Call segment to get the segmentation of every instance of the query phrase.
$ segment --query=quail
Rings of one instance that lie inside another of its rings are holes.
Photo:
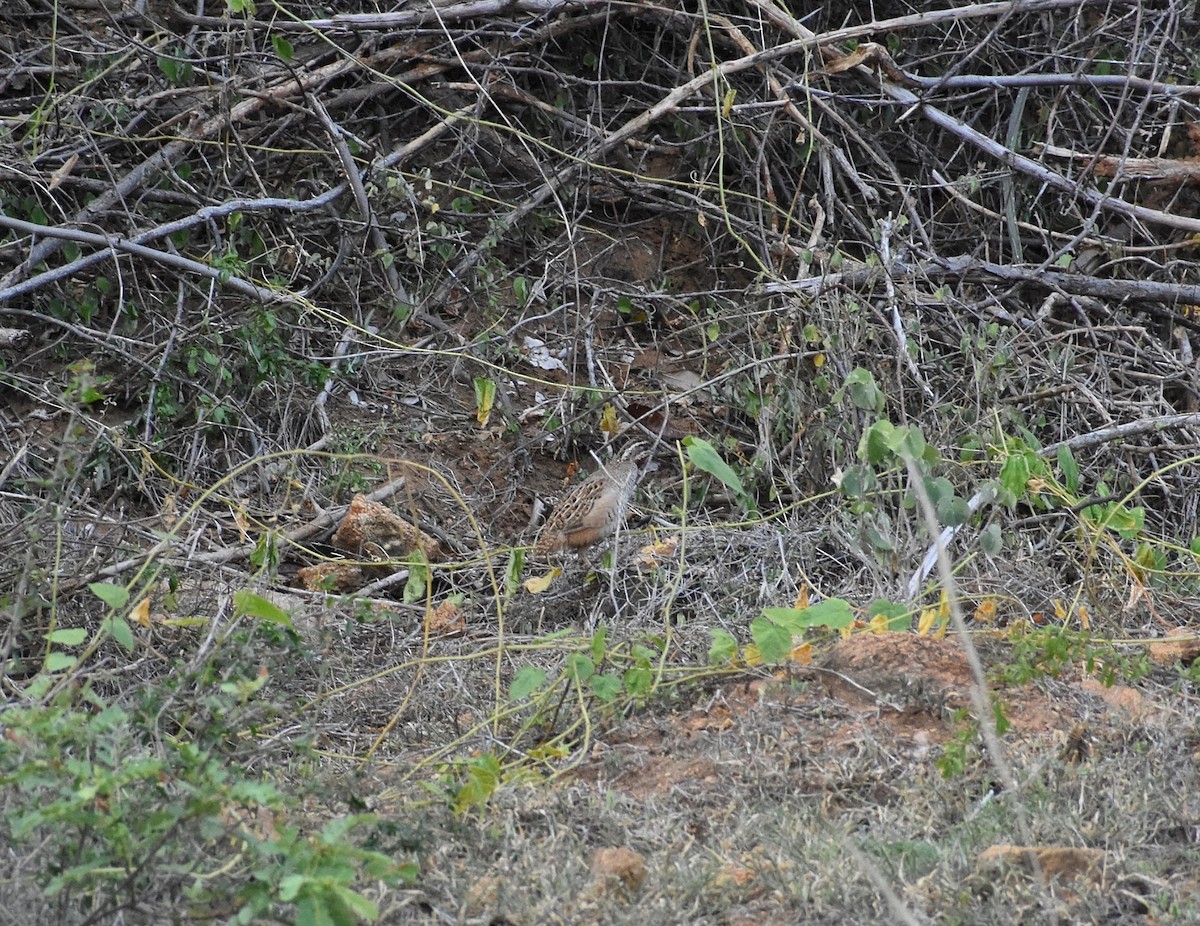
[[[622,460],[605,465],[569,491],[555,508],[542,529],[535,551],[541,553],[573,549],[581,550],[603,540],[615,532],[623,517],[628,503],[634,492],[640,474],[631,447]]]

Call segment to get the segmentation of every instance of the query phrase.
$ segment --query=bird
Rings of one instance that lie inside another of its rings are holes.
[[[570,489],[554,509],[543,527],[534,552],[543,553],[584,549],[605,539],[616,531],[624,516],[625,510],[635,490],[640,473],[636,458],[643,445],[636,444],[628,448],[619,460],[601,466],[585,480]]]

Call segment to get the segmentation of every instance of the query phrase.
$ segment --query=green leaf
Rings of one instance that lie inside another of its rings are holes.
[[[520,586],[525,564],[525,550],[521,548],[513,548],[508,559],[504,576],[506,594],[509,598],[514,595]]]
[[[237,612],[265,622],[282,625],[295,630],[291,617],[284,611],[266,599],[247,590],[240,590],[234,593],[234,602]]]
[[[566,662],[566,669],[571,678],[581,683],[591,678],[595,671],[595,664],[590,658],[582,654],[576,653],[568,656]]]
[[[1028,460],[1024,453],[1014,453],[1007,457],[1001,470],[999,479],[1002,488],[1018,500],[1024,497],[1027,483],[1030,477],[1030,468]]]
[[[274,35],[271,39],[275,52],[280,59],[286,62],[290,62],[294,55],[294,49],[291,43],[285,37],[278,35]]]
[[[728,632],[719,628],[712,628],[709,632],[712,641],[708,653],[708,664],[713,665],[720,665],[729,663],[736,657],[738,650],[737,640]]]
[[[607,649],[607,628],[602,625],[597,629],[592,638],[590,646],[591,658],[597,663],[603,660]]]
[[[888,420],[878,420],[865,430],[860,440],[857,452],[860,459],[873,466],[878,465],[891,457],[892,453],[889,445],[896,427]]]
[[[853,404],[862,409],[879,413],[883,411],[884,405],[884,395],[879,389],[872,373],[864,368],[857,368],[847,375],[842,391],[848,394]]]
[[[767,608],[763,610],[764,616],[788,628],[791,633],[798,633],[813,627],[824,627],[832,629],[840,629],[851,625],[854,620],[854,613],[848,602],[839,598],[829,598],[805,608]]]
[[[990,523],[980,534],[979,541],[982,551],[989,556],[995,556],[999,555],[1003,548],[1003,541],[1001,529],[998,523]]]
[[[546,679],[546,671],[533,666],[525,666],[518,670],[510,684],[509,693],[510,700],[521,701],[542,686]]]
[[[124,608],[129,600],[129,592],[125,587],[106,583],[93,583],[88,586],[89,590],[107,604],[111,609],[118,610]]]
[[[591,688],[600,700],[606,703],[612,703],[621,692],[623,688],[622,679],[612,674],[604,673],[591,676],[590,683]]]
[[[486,426],[490,418],[494,405],[497,387],[495,381],[489,378],[474,377],[474,385],[476,404],[476,419],[481,426]]]
[[[276,568],[279,564],[280,554],[279,547],[272,531],[266,531],[260,535],[256,541],[255,546],[250,556],[250,563],[257,570],[268,570]]]
[[[702,438],[688,437],[683,441],[687,449],[688,459],[698,468],[717,478],[741,499],[746,494],[741,480],[722,458],[712,444]]]
[[[373,902],[343,886],[336,886],[338,900],[345,905],[348,911],[356,920],[351,920],[351,926],[355,926],[358,920],[375,922],[379,917],[379,910]]]
[[[103,626],[117,643],[128,651],[132,651],[135,645],[135,641],[132,630],[125,620],[114,615],[112,618],[104,622]]]
[[[870,603],[867,609],[867,616],[869,620],[882,615],[887,621],[889,630],[900,630],[907,629],[911,624],[912,619],[911,612],[907,606],[891,602],[886,599],[876,599]]]
[[[878,481],[874,472],[871,468],[860,464],[856,464],[847,468],[842,474],[838,484],[839,489],[848,499],[863,500],[869,493],[877,488]]]
[[[1064,444],[1058,448],[1057,459],[1058,465],[1063,476],[1063,484],[1067,491],[1073,495],[1077,494],[1079,487],[1080,468],[1069,446]]]
[[[467,779],[457,794],[454,801],[454,810],[461,812],[473,806],[483,806],[498,787],[501,775],[501,768],[498,760],[492,754],[486,754],[468,762]]]
[[[891,536],[886,532],[886,528],[890,528],[890,521],[881,511],[873,515],[864,515],[861,520],[861,529],[863,536],[873,549],[879,552],[889,553],[895,551],[896,545]]]
[[[279,883],[279,899],[285,902],[293,902],[297,897],[306,880],[305,876],[301,874],[293,874],[282,877]]]
[[[81,644],[88,638],[88,633],[86,629],[82,628],[66,628],[52,631],[44,637],[48,642],[65,646],[76,646]]]
[[[65,653],[55,651],[49,653],[45,658],[43,665],[44,670],[50,673],[64,672],[71,669],[76,665],[78,660],[75,656]]]
[[[788,659],[792,648],[792,633],[779,623],[767,617],[754,618],[751,624],[751,636],[764,663],[769,664],[782,663]]]
[[[1003,735],[1011,728],[1011,723],[1005,713],[1003,705],[999,700],[993,701],[993,710],[996,734]]]
[[[957,526],[964,524],[969,520],[971,513],[965,500],[953,495],[939,502],[936,509],[937,516],[944,525]]]
[[[428,586],[429,569],[424,560],[423,553],[418,550],[414,559],[409,565],[409,576],[405,583],[403,594],[404,602],[410,604],[425,599]]]
[[[1144,528],[1145,514],[1144,508],[1140,507],[1129,509],[1115,503],[1109,506],[1109,510],[1104,519],[1105,525],[1116,531],[1123,539],[1130,540],[1134,539],[1141,534]]]
[[[652,687],[654,674],[647,666],[636,666],[629,669],[623,674],[622,679],[625,689],[631,696],[642,697],[649,693]]]

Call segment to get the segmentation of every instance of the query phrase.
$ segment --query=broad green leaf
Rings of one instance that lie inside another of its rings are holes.
[[[936,512],[941,523],[948,526],[958,526],[967,522],[971,514],[966,501],[959,497],[953,496],[944,499],[937,505]]]
[[[612,703],[621,692],[623,687],[622,681],[619,677],[606,673],[593,675],[590,681],[590,686],[599,699],[606,703]]]
[[[878,413],[882,412],[884,405],[884,395],[879,389],[872,373],[864,368],[857,368],[847,375],[843,389],[857,407]]]
[[[879,420],[872,424],[863,434],[860,440],[857,453],[860,459],[871,465],[878,465],[891,457],[892,452],[889,444],[896,427],[888,420]]]
[[[348,913],[355,918],[350,921],[351,926],[357,926],[359,921],[374,922],[379,919],[379,910],[373,902],[343,886],[339,885],[336,888],[338,900],[345,905]]]
[[[607,629],[602,625],[597,629],[592,638],[590,647],[592,659],[597,663],[601,662],[606,654],[607,646]]]
[[[847,468],[841,475],[838,485],[842,494],[851,499],[863,499],[873,489],[877,486],[877,481],[874,471],[868,467],[857,464]]]
[[[266,599],[247,590],[240,590],[234,593],[234,604],[238,612],[262,621],[285,626],[294,629],[291,617],[284,611]]]
[[[306,880],[305,876],[301,874],[291,874],[281,878],[279,884],[279,895],[281,901],[288,902],[294,901],[298,895]]]
[[[1141,534],[1144,528],[1145,514],[1144,508],[1138,507],[1132,509],[1113,503],[1104,518],[1104,523],[1110,528],[1118,533],[1123,539],[1130,540],[1134,539]]]
[[[839,598],[829,598],[805,608],[765,608],[762,613],[771,620],[787,628],[790,633],[796,634],[813,627],[824,627],[834,629],[840,629],[851,625],[854,620],[854,614],[848,602]]]
[[[728,632],[719,628],[714,628],[709,631],[712,642],[708,654],[708,664],[713,665],[720,665],[729,663],[736,657],[738,650],[737,640]]]
[[[722,458],[712,444],[701,438],[689,437],[684,440],[689,460],[700,469],[717,478],[740,498],[746,494],[741,480]]]
[[[912,622],[912,613],[907,606],[891,602],[886,599],[874,599],[867,608],[867,616],[869,620],[878,616],[883,616],[887,621],[890,630],[900,630],[908,628]]]
[[[65,628],[51,632],[45,636],[48,642],[65,646],[74,646],[82,644],[88,638],[88,633],[86,629],[80,628]]]
[[[453,805],[456,811],[461,812],[473,806],[483,806],[498,787],[501,775],[501,768],[498,760],[492,754],[486,754],[468,762],[467,779],[456,795]]]
[[[1024,497],[1027,483],[1030,477],[1030,470],[1028,461],[1023,453],[1013,453],[1006,458],[999,477],[1002,488],[1018,500]]]
[[[532,666],[523,666],[514,676],[509,689],[509,696],[511,700],[518,701],[522,700],[542,686],[546,678],[545,670]]]
[[[622,678],[625,689],[631,696],[640,697],[646,695],[651,690],[654,674],[648,667],[636,666],[625,671]]]
[[[130,597],[129,592],[125,587],[106,583],[93,583],[88,586],[89,590],[107,604],[111,609],[118,610],[126,606]]]
[[[43,666],[47,672],[54,673],[66,671],[74,667],[77,662],[77,658],[69,654],[55,651],[46,655]]]
[[[576,653],[568,656],[566,662],[566,667],[570,677],[579,682],[587,682],[595,672],[595,664],[590,658],[582,654]]]
[[[792,647],[792,633],[778,622],[764,616],[756,618],[751,623],[751,634],[763,662],[767,664],[779,664],[788,660]]]
[[[1001,529],[998,523],[990,523],[980,534],[979,541],[982,551],[989,556],[998,556],[1003,548],[1003,539]]]
[[[135,644],[135,640],[129,624],[122,618],[115,616],[108,620],[103,625],[115,641],[128,651],[133,651]]]

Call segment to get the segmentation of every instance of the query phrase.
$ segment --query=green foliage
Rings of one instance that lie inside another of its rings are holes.
[[[157,58],[157,65],[162,74],[173,84],[180,86],[190,83],[194,69],[192,64],[186,58],[182,48],[172,48],[170,55],[162,55]]]
[[[841,391],[837,397],[839,401],[844,397],[848,397],[858,408],[879,414],[883,412],[885,400],[884,392],[878,387],[873,375],[869,371],[862,368],[857,368],[848,375]]]
[[[955,733],[944,745],[940,756],[936,759],[935,764],[943,778],[952,779],[963,775],[978,755],[977,741],[978,737],[978,723],[970,718],[969,712],[965,709],[954,712],[952,722],[957,728]]]
[[[411,864],[396,864],[388,855],[355,847],[348,838],[353,828],[376,824],[376,817],[369,815],[356,815],[330,821],[318,832],[305,836],[298,827],[281,826],[266,837],[243,832],[247,854],[258,862],[252,866],[253,880],[239,895],[244,904],[233,921],[239,923],[254,923],[278,908],[280,903],[294,906],[296,924],[332,924],[351,926],[362,921],[375,922],[380,914],[376,904],[351,888],[360,879],[395,884],[416,879],[417,867]]]
[[[1021,684],[1042,677],[1056,677],[1073,668],[1095,675],[1106,687],[1121,681],[1132,684],[1150,673],[1149,657],[1144,652],[1124,653],[1109,641],[1094,638],[1092,634],[1058,625],[1029,631],[1015,637],[1008,662],[1001,670],[1001,678],[1008,684]]]
[[[757,517],[757,509],[752,498],[737,473],[725,462],[712,444],[702,438],[688,437],[683,440],[688,459],[699,469],[717,478],[738,498],[739,502],[752,517]]]
[[[291,906],[298,921],[351,923],[378,918],[371,903],[351,888],[361,880],[393,882],[414,877],[413,867],[355,847],[348,839],[349,828],[373,822],[365,817],[332,821],[314,835],[306,835],[300,826],[254,828],[241,821],[279,819],[291,803],[270,782],[245,772],[241,764],[224,759],[215,744],[226,735],[221,728],[208,729],[205,743],[188,737],[156,735],[148,725],[155,714],[110,704],[94,692],[84,690],[77,705],[72,691],[63,691],[46,703],[28,703],[5,710],[6,735],[0,742],[0,784],[10,794],[0,830],[9,846],[24,846],[39,863],[26,871],[49,897],[103,906],[175,880],[197,904],[240,900],[239,922],[251,922],[269,911],[277,916]],[[192,878],[196,859],[206,855],[212,871],[222,871],[221,857],[242,851],[256,859],[253,865],[229,865],[226,875],[202,879]],[[218,696],[212,706],[226,710]]]

